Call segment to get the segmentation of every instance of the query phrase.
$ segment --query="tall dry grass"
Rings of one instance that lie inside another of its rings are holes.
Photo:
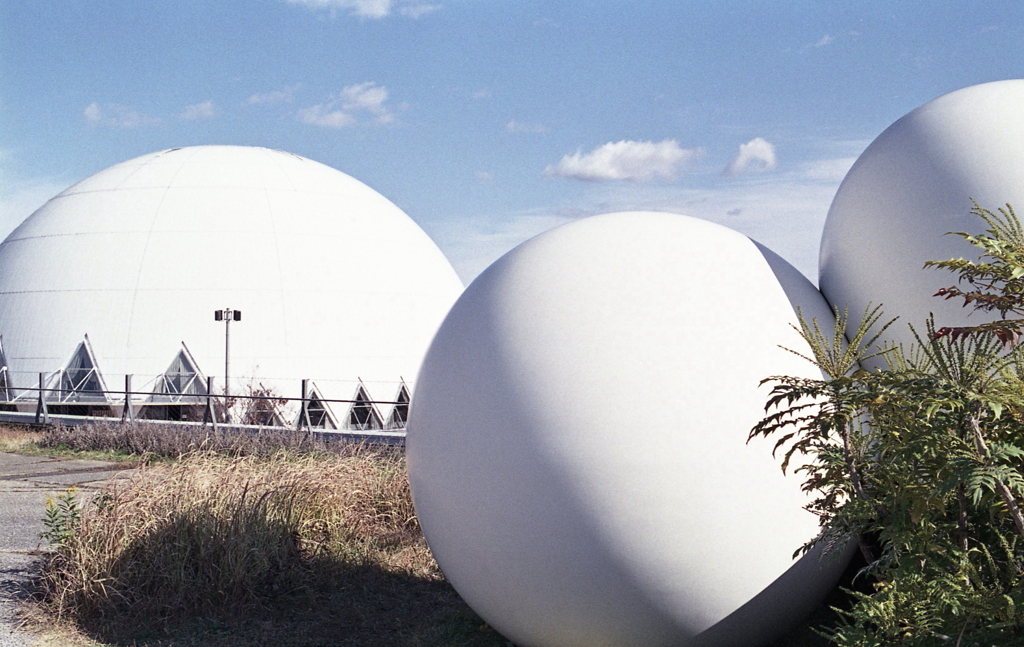
[[[46,608],[59,617],[77,620],[115,615],[140,617],[213,612],[267,604],[281,596],[318,595],[354,568],[370,566],[381,571],[429,579],[442,579],[420,533],[409,493],[401,454],[354,447],[339,455],[303,455],[280,453],[270,457],[243,456],[231,457],[206,452],[187,455],[176,463],[143,466],[132,479],[110,483],[83,511],[73,534],[51,553],[44,566],[39,592]]]
[[[25,425],[21,425],[13,423],[2,423],[0,426],[0,452],[19,452],[36,446],[42,440],[43,434]]]
[[[126,424],[116,421],[97,420],[88,424],[75,426],[55,425],[44,429],[36,443],[40,448],[79,451],[109,452],[133,455],[176,458],[195,452],[213,452],[237,456],[248,455],[267,456],[286,450],[301,452],[343,450],[343,443],[321,441],[305,431],[272,428],[242,431],[198,425],[176,425],[142,421]]]
[[[52,533],[64,540],[46,555],[37,588],[37,603],[28,611],[36,626],[50,626],[55,618],[83,644],[109,644],[157,647],[247,647],[270,644],[292,647],[329,644],[336,647],[450,647],[506,647],[507,641],[488,627],[456,594],[431,557],[413,511],[402,447],[373,447],[318,440],[304,433],[277,431],[244,433],[143,422],[128,425],[99,420],[89,426],[50,428],[34,441],[32,451],[128,457],[141,466],[130,480],[114,481],[86,504],[71,533]]]

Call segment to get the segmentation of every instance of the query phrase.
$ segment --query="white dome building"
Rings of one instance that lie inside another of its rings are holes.
[[[118,164],[77,183],[42,206],[0,244],[0,359],[10,395],[32,406],[40,373],[45,373],[51,401],[93,403],[95,389],[124,390],[124,375],[133,374],[133,391],[205,393],[203,376],[216,376],[218,393],[224,388],[226,323],[215,320],[215,310],[240,310],[242,319],[230,323],[230,388],[234,395],[263,387],[282,397],[299,398],[302,379],[311,379],[316,399],[406,399],[430,340],[463,286],[451,266],[429,237],[393,203],[352,177],[311,160],[275,150],[232,146],[205,146],[162,151]],[[385,426],[390,412],[365,407],[355,413],[362,428]],[[344,428],[354,412],[340,403],[321,423]],[[168,404],[168,398],[140,397],[140,404]]]

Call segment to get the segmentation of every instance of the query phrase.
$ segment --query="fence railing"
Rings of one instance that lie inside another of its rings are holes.
[[[304,430],[404,433],[409,404],[408,391],[404,386],[398,391],[403,400],[372,400],[366,397],[344,398],[326,398],[314,388],[311,380],[301,379],[301,396],[291,397],[273,393],[268,389],[247,393],[216,393],[213,377],[208,377],[189,393],[132,389],[132,375],[125,375],[125,388],[121,390],[86,388],[67,389],[64,384],[49,384],[51,374],[39,373],[39,387],[17,387],[17,394],[5,383],[0,386],[0,405],[9,412],[35,405],[34,423],[48,424],[52,415],[106,418],[117,417],[126,422],[144,419],[169,422],[184,421],[209,425],[255,426]],[[347,412],[339,420],[331,405],[341,405]],[[391,409],[386,418],[380,410],[384,407]],[[356,395],[364,395],[366,390],[359,388]]]

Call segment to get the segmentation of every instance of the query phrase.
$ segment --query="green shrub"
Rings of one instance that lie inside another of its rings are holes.
[[[866,310],[856,336],[847,344],[842,334],[847,313],[836,312],[840,321],[834,334],[823,333],[815,322],[801,322],[802,331],[825,378],[817,381],[777,375],[764,381],[773,385],[765,416],[750,436],[774,436],[783,452],[783,470],[799,462],[805,489],[816,497],[809,507],[820,517],[821,531],[816,540],[840,545],[855,540],[869,564],[860,575],[871,580],[872,591],[852,594],[854,601],[842,624],[824,633],[841,646],[907,645],[1024,645],[1024,449],[1024,350],[1017,344],[1022,320],[1004,318],[977,327],[937,327],[929,320],[912,348],[873,347],[883,327],[879,308]],[[978,263],[961,259],[927,264],[957,272],[961,282],[938,293],[945,298],[960,298],[976,309],[1003,315],[1024,314],[1024,234],[1011,208],[995,213],[976,207],[974,211],[989,227],[984,235],[960,234],[982,251]],[[858,362],[873,354],[885,357],[887,370],[860,370]]]

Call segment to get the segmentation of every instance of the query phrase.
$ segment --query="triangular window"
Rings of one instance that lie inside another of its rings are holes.
[[[206,395],[206,381],[196,362],[183,342],[181,349],[164,373],[158,377],[153,389],[155,393],[166,394],[171,397],[159,399],[175,402],[181,401],[182,397],[174,397],[189,395],[195,396]]]
[[[389,416],[385,428],[390,430],[403,429],[405,428],[409,410],[410,396],[407,386],[403,380],[395,398],[395,403]]]
[[[65,366],[59,373],[59,392],[61,401],[106,401],[105,386],[100,372],[96,363],[87,334],[84,340],[80,343]]]
[[[307,398],[306,410],[309,418],[309,427],[313,428],[330,429],[337,429],[337,424],[327,402],[324,401],[319,391],[315,385],[310,382],[310,388]],[[300,417],[299,424],[301,427],[304,423],[301,418],[302,413],[300,409]]]
[[[382,419],[364,385],[360,382],[353,399],[347,420],[347,428],[357,430],[379,430],[383,428]]]

